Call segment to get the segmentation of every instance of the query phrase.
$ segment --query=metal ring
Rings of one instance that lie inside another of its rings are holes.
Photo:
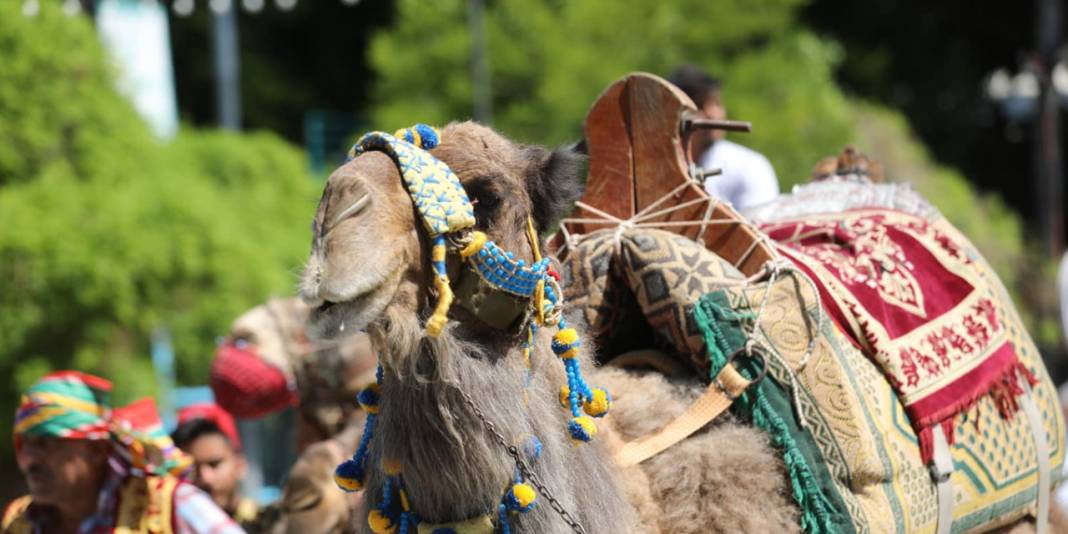
[[[725,365],[729,364],[735,360],[739,355],[744,354],[752,358],[754,354],[759,354],[759,360],[761,363],[761,369],[757,376],[749,380],[751,385],[765,378],[768,373],[768,365],[767,358],[763,350],[755,343],[751,345],[748,343],[729,356]]]

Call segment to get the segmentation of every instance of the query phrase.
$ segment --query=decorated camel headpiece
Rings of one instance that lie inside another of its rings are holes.
[[[562,359],[567,375],[567,384],[561,388],[561,403],[572,413],[567,430],[575,442],[589,442],[597,431],[592,418],[606,415],[611,400],[604,389],[590,389],[581,375],[578,357],[580,344],[576,330],[568,327],[562,316],[562,293],[558,284],[559,276],[551,267],[548,259],[541,256],[538,237],[528,217],[527,232],[533,253],[533,263],[529,264],[499,247],[482,232],[475,230],[474,208],[459,179],[446,164],[427,152],[439,144],[439,132],[423,123],[390,135],[380,131],[364,134],[350,150],[347,162],[368,151],[383,151],[394,160],[431,242],[431,260],[435,274],[434,283],[437,301],[425,331],[432,337],[438,337],[446,326],[454,295],[446,269],[446,258],[449,253],[456,253],[478,277],[480,283],[521,303],[525,312],[526,341],[523,346],[527,367],[535,331],[540,326],[557,326],[551,349]],[[381,395],[382,369],[380,365],[376,382],[358,395],[358,400],[368,414],[365,430],[355,455],[336,468],[335,479],[339,486],[349,492],[363,488],[366,479],[368,450]],[[383,468],[388,475],[382,507],[370,512],[369,523],[375,533],[407,532],[413,520],[400,476],[400,466],[383,454]],[[526,511],[534,505],[535,491],[517,475],[515,483],[506,492],[499,507],[500,524],[506,524],[508,511]],[[399,488],[402,511],[398,518],[391,517],[389,500],[390,484]]]

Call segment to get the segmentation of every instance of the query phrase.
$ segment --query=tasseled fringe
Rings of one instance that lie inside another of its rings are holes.
[[[774,446],[781,451],[790,479],[791,494],[801,513],[801,527],[808,534],[829,534],[837,531],[833,515],[835,506],[823,491],[783,418],[768,401],[764,389],[771,386],[762,381],[756,383],[740,396],[732,407],[732,411],[750,418],[755,426],[765,431],[771,439]],[[740,331],[740,322],[747,317],[716,303],[706,295],[699,300],[693,311],[693,317],[705,340],[713,377],[727,362],[727,355],[734,349],[730,340],[741,337],[744,344],[744,336]],[[731,325],[729,329],[720,327],[724,325]]]
[[[962,399],[952,406],[952,415],[941,421],[931,423],[918,429],[917,435],[923,463],[927,464],[931,462],[933,457],[933,429],[936,424],[941,425],[948,444],[954,444],[956,423],[956,418],[961,414],[969,411],[976,407],[979,400],[986,396],[990,397],[996,407],[1001,418],[1007,421],[1011,421],[1019,410],[1019,403],[1018,398],[1025,392],[1019,381],[1021,376],[1032,386],[1036,385],[1039,381],[1025,365],[1018,361],[1006,369],[991,385],[987,391],[978,394],[971,398]],[[978,413],[975,417],[975,425],[979,422]]]
[[[783,451],[783,459],[789,474],[792,495],[801,512],[801,527],[808,534],[829,534],[837,531],[831,514],[834,506],[820,488],[814,475],[781,417],[769,403],[763,393],[762,389],[759,385],[754,388],[753,402],[749,405],[754,426],[765,430],[771,436],[773,445]],[[748,391],[744,396],[750,396]]]
[[[955,425],[952,417],[934,425],[928,426],[920,429],[917,435],[920,448],[922,462],[926,465],[932,461],[934,453],[934,434],[933,429],[936,425],[940,425],[947,441],[948,446],[955,443]]]

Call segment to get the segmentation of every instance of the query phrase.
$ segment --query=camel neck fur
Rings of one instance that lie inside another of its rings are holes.
[[[591,532],[626,531],[629,508],[609,467],[610,457],[598,442],[573,446],[567,433],[567,413],[558,402],[560,386],[565,383],[564,371],[549,347],[550,332],[543,329],[536,334],[529,372],[521,353],[520,337],[471,331],[454,322],[437,339],[425,336],[420,318],[408,308],[391,305],[369,329],[372,343],[384,367],[381,406],[370,448],[367,494],[370,509],[380,502],[383,477],[380,467],[383,455],[398,459],[414,513],[425,523],[455,522],[489,514],[494,517],[499,501],[516,476],[515,463],[468,406],[461,391],[469,395],[508,444],[523,448],[533,435],[543,444],[540,456],[525,459],[558,500]],[[543,494],[538,496],[538,505],[529,512],[511,516],[512,532],[570,532],[566,524],[553,512]]]

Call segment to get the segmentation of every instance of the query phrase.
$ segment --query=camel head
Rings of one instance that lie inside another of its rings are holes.
[[[312,308],[309,331],[313,337],[331,337],[344,330],[364,330],[390,310],[424,315],[431,305],[428,293],[433,277],[427,236],[396,164],[386,152],[367,151],[349,161],[330,176],[314,218],[312,250],[303,275],[300,294]],[[530,263],[533,251],[527,237],[527,220],[531,219],[539,235],[552,227],[581,195],[582,156],[567,148],[551,151],[542,147],[514,144],[490,128],[471,122],[452,123],[440,131],[440,143],[429,152],[452,169],[459,179],[474,208],[475,227],[502,248]],[[458,261],[449,254],[450,279],[456,270]]]

